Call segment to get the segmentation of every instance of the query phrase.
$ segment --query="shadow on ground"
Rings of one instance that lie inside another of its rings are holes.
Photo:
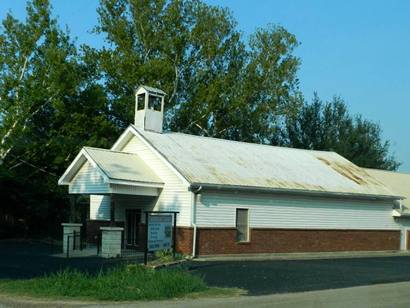
[[[34,240],[0,240],[0,279],[18,279],[38,277],[69,268],[84,271],[91,273],[97,273],[102,269],[106,269],[126,262],[131,263],[131,260],[117,259],[107,259],[96,257],[67,258],[54,256],[58,251],[56,247],[48,243]]]
[[[404,281],[410,281],[410,256],[393,257],[314,260],[302,260],[284,261],[280,260],[268,261],[258,261],[194,262],[190,263],[190,272],[203,277],[209,286],[224,287],[234,287],[243,289],[248,291],[248,295],[259,295],[279,293],[296,292],[329,289]]]

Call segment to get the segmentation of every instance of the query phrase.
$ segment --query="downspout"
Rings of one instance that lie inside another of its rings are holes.
[[[196,244],[197,234],[196,215],[196,207],[197,195],[201,192],[202,188],[202,186],[200,186],[192,190],[193,195],[192,199],[191,212],[191,220],[193,228],[193,235],[192,254],[192,258],[195,258],[196,254]]]

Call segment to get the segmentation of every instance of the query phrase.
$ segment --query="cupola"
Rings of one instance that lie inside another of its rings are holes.
[[[146,86],[139,86],[136,91],[135,122],[135,126],[141,129],[155,132],[162,133],[163,124],[164,104],[164,98],[166,94],[165,92],[159,89]]]

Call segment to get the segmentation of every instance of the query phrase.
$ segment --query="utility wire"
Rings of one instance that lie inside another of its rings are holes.
[[[21,163],[25,164],[42,172],[50,175],[54,177],[58,177],[59,176],[53,173],[48,171],[41,167],[39,167],[31,163],[20,158],[13,155],[10,156],[12,156],[16,159],[20,161]]]

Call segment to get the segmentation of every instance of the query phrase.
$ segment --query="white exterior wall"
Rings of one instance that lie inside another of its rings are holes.
[[[235,227],[236,208],[249,208],[249,228],[281,228],[304,229],[372,229],[399,230],[400,226],[394,220],[392,216],[392,203],[387,202],[373,201],[338,200],[318,198],[304,198],[292,196],[285,196],[261,194],[236,194],[209,192],[203,192],[196,202],[196,222],[199,227]]]
[[[400,226],[401,232],[401,244],[400,246],[402,250],[410,250],[410,247],[407,247],[408,235],[408,231],[410,231],[410,217],[399,217],[401,218],[397,218],[397,221]]]
[[[115,221],[125,221],[125,209],[141,209],[143,213],[146,210],[151,210],[155,204],[157,198],[143,196],[115,195]],[[111,213],[111,196],[107,195],[90,195],[90,220],[105,220],[109,221]]]
[[[69,193],[108,193],[110,190],[108,183],[104,183],[104,180],[97,170],[92,166],[90,162],[86,161],[78,172],[69,186]]]
[[[111,202],[111,197],[106,195],[90,195],[90,220],[110,220]]]
[[[151,210],[154,206],[156,202],[156,197],[136,196],[115,196],[115,221],[125,221],[125,213],[126,209],[141,209],[142,219],[142,223],[144,220],[144,216],[143,212],[147,210]]]
[[[191,211],[192,193],[188,189],[188,188],[183,182],[159,156],[137,137],[135,136],[120,150],[126,152],[135,153],[139,155],[152,170],[163,180],[165,184],[154,206],[153,210],[174,211],[179,211],[177,221],[177,225],[182,226],[191,226]]]

